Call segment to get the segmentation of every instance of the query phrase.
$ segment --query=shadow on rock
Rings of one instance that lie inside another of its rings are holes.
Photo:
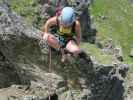
[[[111,70],[114,70],[112,69],[108,69],[108,71],[105,67],[106,70],[102,69],[101,71],[99,70],[96,74],[94,79],[91,85],[91,89],[92,95],[90,99],[91,100],[123,100],[124,91],[124,87],[123,84],[124,80],[120,78],[119,77],[119,76],[114,73],[116,72],[114,72],[110,74]]]

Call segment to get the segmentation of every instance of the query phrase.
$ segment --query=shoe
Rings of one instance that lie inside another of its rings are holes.
[[[61,48],[61,62],[64,63],[66,59],[66,56],[63,48]]]
[[[61,61],[63,63],[64,63],[66,59],[66,55],[64,54],[62,54]]]

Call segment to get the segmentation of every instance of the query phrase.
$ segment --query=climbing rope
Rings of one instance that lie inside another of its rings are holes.
[[[49,69],[49,73],[53,72],[52,71],[51,60],[51,47],[49,45],[49,47],[48,50],[49,48],[48,55],[48,63],[49,65],[48,64]],[[50,91],[51,93],[51,89],[52,83],[50,79],[49,83],[49,87],[48,85],[49,90],[49,100],[51,100],[51,96],[50,95],[51,95]]]
[[[51,54],[51,48],[52,47],[48,46],[48,61],[49,73],[52,73],[52,68],[51,61],[52,63]],[[60,14],[61,6],[60,8],[61,5],[60,4],[61,0],[58,0],[56,8],[55,13],[57,16]],[[52,81],[50,79],[48,88],[49,92],[48,90],[49,94],[48,99],[51,100],[51,93]],[[50,6],[50,0],[47,1]]]

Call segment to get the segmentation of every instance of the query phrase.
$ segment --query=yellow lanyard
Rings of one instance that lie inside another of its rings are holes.
[[[60,31],[60,35],[70,35],[71,33],[72,27],[66,27],[60,26],[59,31]]]

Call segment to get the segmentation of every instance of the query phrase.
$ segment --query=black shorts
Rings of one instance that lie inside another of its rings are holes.
[[[75,38],[73,37],[68,37],[57,34],[54,34],[54,35],[58,41],[62,48],[65,48],[67,44],[70,40],[73,40],[77,43]]]

